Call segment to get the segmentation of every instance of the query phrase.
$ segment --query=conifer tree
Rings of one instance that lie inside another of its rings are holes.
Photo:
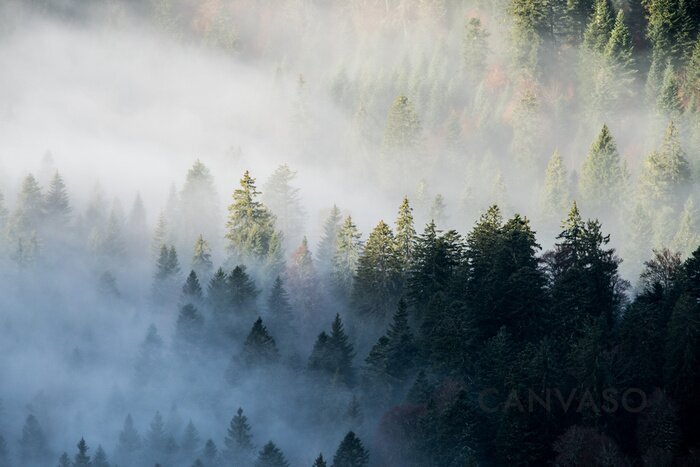
[[[288,467],[290,466],[281,450],[270,440],[259,453],[258,457],[255,463],[255,467]]]
[[[607,126],[603,125],[598,137],[592,146],[582,168],[581,176],[579,180],[579,191],[585,206],[593,212],[600,213],[613,207],[618,206],[625,188],[626,176],[615,142]]]
[[[223,317],[226,313],[230,302],[229,293],[227,285],[227,275],[220,266],[210,280],[207,289],[207,298],[206,302],[217,318],[218,319],[223,319]]]
[[[45,463],[50,455],[48,444],[45,434],[36,417],[30,414],[27,417],[24,425],[22,429],[22,436],[19,442],[19,460],[22,465],[41,465]]]
[[[542,195],[541,203],[542,215],[545,221],[551,224],[559,221],[570,205],[570,193],[568,183],[568,175],[559,151],[555,151],[552,156],[546,168],[544,185]]]
[[[700,358],[700,331],[699,306],[697,300],[688,294],[684,294],[679,298],[674,307],[668,325],[667,337],[665,353],[665,363],[664,374],[665,386],[671,397],[681,404],[681,410],[687,408],[693,404],[693,390],[700,380],[700,373],[697,362]]]
[[[395,246],[397,257],[401,270],[405,274],[409,267],[413,258],[416,240],[416,233],[413,220],[412,209],[406,196],[403,201],[400,207],[397,219],[395,225],[396,232],[395,239]]]
[[[161,252],[162,247],[167,244],[169,238],[168,229],[167,219],[164,211],[161,211],[159,215],[156,227],[154,232],[152,241],[151,246],[151,250],[153,257],[158,258]]]
[[[147,252],[149,235],[145,208],[140,193],[137,193],[132,206],[127,223],[128,233],[128,242],[131,255],[140,257]]]
[[[92,459],[92,467],[110,467],[107,457],[106,453],[100,444],[98,446]]]
[[[354,432],[350,431],[346,435],[337,449],[333,459],[332,467],[366,467],[369,462],[369,454],[365,449],[360,439],[356,436]]]
[[[353,289],[355,275],[359,262],[362,251],[361,235],[349,215],[345,220],[338,234],[336,246],[336,253],[333,259],[332,279],[335,288],[341,296],[348,297]]]
[[[343,324],[339,314],[337,314],[332,324],[331,331],[328,340],[328,346],[334,362],[334,372],[338,374],[346,384],[350,386],[354,385],[355,373],[352,363],[354,356],[354,351],[352,343],[350,343],[349,338],[345,332]]]
[[[138,380],[143,383],[152,380],[156,380],[162,372],[164,343],[157,330],[156,326],[152,324],[148,328],[146,336],[139,349],[139,356],[136,365],[136,375]]]
[[[175,337],[176,341],[180,343],[181,349],[186,353],[194,349],[201,343],[203,336],[204,319],[195,306],[190,303],[188,303],[181,307],[177,320]]]
[[[317,260],[319,273],[323,276],[329,274],[332,269],[333,262],[336,252],[338,234],[341,228],[341,223],[342,219],[340,209],[334,204],[324,223],[322,236],[317,249],[318,252],[316,256]]]
[[[467,73],[471,81],[475,83],[479,81],[485,70],[489,52],[488,45],[488,40],[489,34],[483,27],[479,18],[475,17],[465,19],[465,24],[463,36],[463,59]]]
[[[130,414],[128,414],[125,420],[123,428],[118,437],[117,451],[119,460],[127,465],[131,462],[135,461],[142,446],[141,438],[134,426],[133,420]]]
[[[72,463],[67,453],[65,451],[59,458],[59,460],[58,467],[72,467]]]
[[[47,219],[53,228],[65,228],[69,221],[71,210],[70,204],[65,184],[60,174],[56,172],[49,186],[48,191],[44,200]]]
[[[298,188],[294,188],[291,184],[298,175],[285,164],[276,168],[273,173],[264,185],[263,189],[262,198],[265,205],[275,217],[275,222],[276,228],[283,232],[287,241],[294,242],[298,241],[302,231],[305,215],[304,211],[302,207]]]
[[[218,194],[214,186],[214,181],[210,171],[200,160],[196,160],[188,171],[184,185],[180,193],[180,201],[179,205],[180,221],[182,227],[181,238],[182,242],[177,245],[192,245],[199,235],[209,239],[218,239],[220,235],[219,226],[220,222],[218,200]]]
[[[167,436],[165,431],[163,419],[159,411],[157,411],[154,416],[150,424],[148,433],[146,434],[145,443],[146,447],[152,452],[150,453],[157,458],[165,452],[167,441]]]
[[[620,80],[629,81],[629,79],[634,72],[634,68],[633,45],[630,33],[625,23],[625,17],[624,10],[620,9],[617,14],[614,25],[604,51],[605,56],[612,64],[615,68],[617,79]]]
[[[381,220],[370,235],[358,262],[352,298],[357,310],[361,315],[370,316],[383,321],[394,307],[401,289],[400,278],[400,265],[394,245],[395,239],[390,227]]]
[[[209,467],[214,467],[218,465],[219,453],[217,448],[215,444],[212,439],[208,439],[206,442],[202,452],[202,457],[206,466]]]
[[[184,430],[180,444],[180,448],[185,458],[190,458],[194,457],[199,450],[200,443],[200,439],[198,431],[190,419]]]
[[[685,82],[684,93],[688,98],[688,110],[697,112],[700,108],[700,35],[695,41],[690,58],[685,68]]]
[[[193,269],[188,276],[184,285],[183,286],[182,293],[184,301],[188,303],[199,303],[202,298],[202,291],[200,283],[196,273]]]
[[[200,277],[204,280],[208,279],[210,277],[213,266],[211,258],[211,251],[207,242],[200,233],[198,237],[193,249],[192,264],[192,270]]]
[[[323,457],[322,453],[321,452],[317,458],[316,458],[312,467],[328,467],[326,462]]]
[[[669,122],[663,141],[659,150],[652,152],[644,162],[639,184],[642,197],[648,203],[650,208],[657,208],[661,206],[679,207],[681,201],[686,193],[691,177],[690,167],[680,143],[677,129],[673,122]]]
[[[614,23],[615,19],[613,6],[611,0],[595,0],[594,11],[584,33],[583,44],[589,50],[602,53],[607,45],[614,27]]]
[[[680,252],[683,257],[690,256],[700,243],[700,216],[695,205],[693,198],[689,197],[686,201],[681,215],[678,229],[673,239],[672,244],[673,249]]]
[[[268,321],[273,332],[280,336],[289,335],[290,329],[293,319],[292,308],[290,304],[287,292],[279,275],[275,281],[267,301]]]
[[[275,230],[275,218],[269,211],[257,198],[260,193],[255,187],[255,181],[246,170],[240,182],[240,187],[234,191],[232,204],[228,207],[229,217],[226,225],[228,230],[226,236],[229,242],[228,247],[229,252],[236,261],[248,259],[263,261],[269,253],[271,240]]]
[[[254,446],[252,440],[251,428],[245,415],[243,415],[243,410],[239,408],[236,414],[232,419],[229,427],[227,431],[227,435],[224,441],[226,448],[224,452],[224,458],[233,465],[247,464],[252,459],[254,451]]]
[[[103,255],[113,261],[122,259],[125,252],[124,217],[119,204],[115,202],[108,218],[101,240],[100,250]]]
[[[318,292],[319,286],[313,262],[312,255],[308,247],[308,243],[305,236],[300,245],[293,255],[286,271],[286,281],[291,291],[291,298],[293,306],[308,316],[313,316],[319,305],[319,299]]]
[[[237,265],[227,277],[226,284],[229,296],[230,304],[234,313],[246,315],[253,315],[255,312],[255,301],[259,293],[254,282],[247,273],[245,265]]]
[[[657,107],[662,114],[676,119],[682,111],[682,104],[679,93],[680,91],[680,86],[673,65],[669,62],[664,71],[656,103],[657,103]]]
[[[73,462],[73,467],[88,467],[92,465],[89,455],[87,455],[88,447],[83,437],[81,439],[77,445],[78,451],[75,456]]]
[[[153,291],[154,298],[161,300],[172,300],[172,293],[176,291],[175,287],[177,283],[177,276],[180,271],[177,253],[174,246],[168,247],[162,244],[159,256],[156,263],[156,270]]]
[[[19,193],[18,193],[15,210],[13,217],[11,226],[14,237],[26,236],[33,231],[39,231],[45,216],[44,199],[41,188],[33,175],[29,174],[24,179]]]
[[[243,350],[243,358],[245,362],[249,367],[253,367],[267,365],[274,363],[278,360],[279,355],[274,338],[268,333],[267,329],[263,323],[261,318],[258,318],[254,324],[244,343]]]

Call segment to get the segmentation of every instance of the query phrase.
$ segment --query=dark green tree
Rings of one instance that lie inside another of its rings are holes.
[[[254,455],[254,446],[252,440],[251,428],[246,417],[243,413],[242,408],[238,408],[236,415],[232,419],[228,428],[226,437],[224,441],[226,447],[223,453],[225,459],[234,465],[249,463],[252,459]]]
[[[356,436],[354,432],[350,431],[346,435],[340,444],[333,458],[332,467],[366,467],[369,462],[369,454],[363,445],[360,439]]]
[[[322,236],[317,249],[316,257],[318,266],[318,270],[321,275],[325,276],[331,272],[333,265],[333,260],[336,254],[337,248],[337,242],[338,234],[341,228],[341,223],[342,219],[340,210],[334,203],[324,223]]]
[[[49,451],[48,442],[44,432],[35,416],[30,414],[27,417],[24,425],[22,429],[22,436],[19,442],[19,455],[18,459],[22,465],[40,465],[45,464],[51,455]]]
[[[92,465],[90,457],[87,453],[88,449],[89,449],[83,437],[77,445],[78,451],[75,456],[73,462],[73,467],[88,467]]]
[[[255,467],[289,467],[289,464],[281,450],[270,440],[261,450],[255,463]]]
[[[244,343],[243,350],[243,357],[245,364],[251,367],[266,365],[276,362],[279,358],[279,353],[274,338],[268,333],[267,329],[263,323],[261,318],[258,318],[254,324]]]

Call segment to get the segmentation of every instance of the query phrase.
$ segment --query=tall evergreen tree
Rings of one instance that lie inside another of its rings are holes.
[[[214,181],[210,171],[200,160],[196,160],[188,171],[184,185],[180,193],[179,209],[180,213],[179,220],[182,230],[179,244],[188,247],[194,243],[199,236],[210,239],[218,239],[220,235],[219,225],[220,219],[218,200],[218,194],[214,186]]]
[[[44,432],[35,416],[30,414],[27,417],[24,425],[22,429],[22,436],[19,442],[19,455],[18,459],[22,465],[41,465],[46,463],[50,455],[47,438]]]
[[[100,444],[98,446],[92,459],[92,467],[110,467],[107,457],[106,453]]]
[[[489,33],[485,29],[482,24],[480,19],[476,17],[471,17],[465,20],[463,36],[463,58],[466,71],[472,83],[477,83],[483,75],[485,71],[489,53],[488,44]]]
[[[255,467],[289,467],[289,464],[281,450],[270,440],[259,453],[258,457],[255,463]]]
[[[184,353],[188,353],[194,350],[201,344],[203,336],[204,319],[195,306],[190,303],[183,305],[180,309],[176,325],[175,339],[179,344],[180,348]]]
[[[169,239],[168,226],[167,219],[164,211],[161,211],[159,215],[156,227],[153,236],[151,244],[151,251],[154,258],[158,258],[161,253],[162,247],[167,244]]]
[[[194,457],[199,450],[200,444],[200,439],[198,431],[191,420],[190,420],[186,426],[183,433],[182,438],[180,442],[180,447],[182,454],[185,458],[190,458]]]
[[[268,333],[267,329],[263,323],[261,318],[258,318],[254,324],[244,343],[243,350],[243,357],[245,364],[251,367],[267,365],[278,361],[279,355],[274,338]]]
[[[298,188],[294,188],[291,184],[297,176],[296,172],[291,170],[286,164],[278,166],[264,185],[262,196],[263,201],[275,217],[275,226],[284,233],[285,239],[291,243],[299,240],[302,232],[305,215],[304,211],[302,207]]]
[[[590,150],[588,156],[583,165],[579,185],[579,192],[586,207],[596,213],[601,213],[619,205],[621,199],[625,189],[626,179],[626,174],[614,140],[607,126],[603,125],[602,129]]]
[[[252,460],[254,453],[254,446],[252,440],[251,428],[245,415],[243,415],[243,410],[239,408],[236,414],[232,419],[229,427],[227,431],[227,435],[224,441],[226,448],[224,452],[224,458],[233,465],[247,464]]]
[[[669,62],[664,70],[662,79],[656,101],[657,107],[661,114],[673,118],[677,118],[682,111],[682,104],[680,96],[680,85],[673,65]]]
[[[293,255],[286,271],[286,281],[291,291],[291,298],[293,306],[309,317],[314,315],[318,308],[320,299],[318,292],[319,286],[313,262],[312,255],[308,247],[308,243],[305,236],[300,245]]]
[[[138,458],[138,454],[142,446],[141,438],[138,432],[134,426],[133,420],[130,414],[128,414],[125,420],[122,431],[119,434],[117,448],[117,456],[120,462],[125,463],[126,465],[137,460]]]
[[[690,256],[700,243],[700,215],[691,196],[686,201],[681,215],[678,229],[673,239],[672,244],[673,248],[678,251],[684,256]]]
[[[583,41],[583,45],[590,50],[601,53],[603,52],[609,40],[614,27],[615,18],[613,6],[611,0],[595,0],[593,15],[592,15],[584,33]]]
[[[211,251],[207,242],[200,233],[198,237],[193,249],[192,264],[192,270],[197,273],[198,276],[205,280],[210,277],[213,266],[211,258]]]
[[[358,262],[352,299],[359,314],[372,317],[383,321],[395,306],[401,290],[400,275],[400,265],[394,245],[395,240],[393,233],[388,225],[381,220],[370,235]]]
[[[142,257],[148,250],[148,237],[149,235],[145,208],[140,193],[137,193],[128,218],[127,227],[128,236],[127,234],[129,250],[132,255],[138,257]]]
[[[356,436],[354,432],[350,431],[346,435],[337,449],[333,459],[332,467],[366,467],[369,462],[369,454],[363,445],[360,439]]]
[[[331,272],[335,255],[337,250],[337,242],[338,234],[341,228],[341,223],[342,219],[340,209],[334,204],[324,223],[322,236],[317,249],[318,252],[316,256],[317,260],[319,273],[324,276]]]
[[[412,260],[415,247],[416,237],[416,233],[413,220],[412,210],[407,197],[403,198],[395,225],[396,232],[395,239],[395,247],[400,267],[404,274],[409,268]]]
[[[353,289],[355,275],[359,262],[363,245],[361,241],[361,235],[349,215],[345,220],[338,234],[336,242],[336,252],[333,259],[332,278],[335,288],[341,296],[348,297]]]
[[[261,261],[265,259],[269,253],[271,240],[275,232],[275,218],[270,212],[257,198],[260,193],[255,187],[255,181],[246,170],[240,182],[240,188],[234,191],[232,204],[228,207],[229,217],[226,225],[228,230],[226,236],[229,242],[228,247],[229,252],[236,261],[248,259],[253,259]]]
[[[183,301],[194,304],[199,303],[202,299],[202,289],[199,280],[195,271],[192,269],[185,283],[183,286],[182,291]]]
[[[50,183],[48,191],[44,200],[47,219],[53,228],[65,228],[69,222],[70,216],[72,210],[70,204],[64,181],[58,172],[56,172]]]
[[[323,457],[322,453],[321,452],[317,458],[316,458],[312,467],[327,467],[327,464]]]
[[[541,208],[542,216],[546,222],[552,224],[559,221],[570,205],[570,192],[568,184],[568,175],[559,151],[555,151],[552,156],[546,168],[544,184],[541,201]]]
[[[11,222],[11,232],[15,238],[29,235],[32,231],[39,231],[42,225],[45,215],[45,211],[44,196],[38,183],[33,175],[29,174],[24,179],[19,193],[18,194],[14,213]]]
[[[81,439],[77,445],[78,451],[75,456],[73,462],[73,467],[87,467],[92,466],[92,463],[90,457],[87,453],[88,449],[89,449],[83,437]]]
[[[255,302],[259,292],[256,287],[254,281],[248,276],[245,265],[237,265],[228,276],[226,284],[228,290],[230,303],[234,313],[246,315],[253,315],[256,311],[255,306]]]

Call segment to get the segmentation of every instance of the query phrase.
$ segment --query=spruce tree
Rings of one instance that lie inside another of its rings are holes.
[[[258,457],[255,463],[255,467],[289,467],[289,464],[281,450],[270,440],[259,453]]]
[[[311,252],[308,247],[308,243],[305,236],[301,244],[293,254],[286,270],[286,281],[291,291],[291,298],[293,306],[308,316],[313,316],[319,305],[320,299],[318,293],[319,286]]]
[[[279,355],[274,338],[271,337],[261,319],[259,317],[254,324],[244,343],[243,350],[243,358],[246,364],[250,367],[254,367],[272,364],[278,360]]]
[[[219,197],[214,185],[214,180],[209,169],[200,160],[196,160],[188,171],[180,196],[179,210],[180,214],[179,219],[182,229],[179,245],[192,245],[199,236],[210,239],[218,239],[220,235],[220,219],[218,201]]]
[[[319,272],[323,277],[331,272],[334,258],[336,253],[338,234],[341,228],[341,223],[342,219],[340,209],[334,204],[324,223],[322,236],[317,249],[318,252],[316,256],[319,267]]]
[[[288,295],[283,284],[282,279],[278,276],[275,280],[267,303],[268,305],[268,312],[273,319],[282,322],[288,322],[291,318],[292,309],[289,303]]]
[[[83,437],[81,439],[77,445],[78,451],[75,456],[73,462],[73,467],[88,467],[92,465],[89,455],[87,455],[88,447]]]
[[[100,246],[100,252],[107,258],[113,261],[118,261],[122,259],[126,250],[124,228],[124,217],[120,205],[115,201],[106,223]]]
[[[354,385],[355,373],[352,363],[354,356],[354,351],[353,346],[345,332],[343,324],[339,314],[337,314],[332,324],[330,335],[328,339],[328,344],[335,368],[334,371],[341,377],[343,382],[350,386]]]
[[[676,119],[682,111],[682,104],[680,96],[680,86],[673,65],[669,62],[664,71],[656,103],[658,109],[662,115],[668,116]]]
[[[584,34],[583,41],[583,46],[592,51],[602,53],[607,45],[614,27],[614,9],[611,0],[595,0],[594,10]]]
[[[225,440],[224,440],[226,448],[224,452],[224,458],[233,465],[246,464],[252,459],[254,451],[254,446],[252,440],[251,428],[246,417],[243,413],[242,408],[238,408],[236,415],[232,419],[229,426]]]
[[[98,446],[92,459],[92,467],[110,467],[107,457],[106,453],[100,444]]]
[[[186,426],[184,430],[180,444],[180,448],[185,458],[192,458],[199,451],[200,441],[199,434],[191,419]]]
[[[60,174],[56,172],[49,186],[49,188],[44,200],[47,219],[52,228],[65,228],[70,220],[71,208],[65,184]]]
[[[159,334],[155,325],[151,324],[148,329],[146,336],[139,349],[139,356],[136,362],[136,375],[139,382],[143,383],[153,380],[157,380],[162,373],[164,344],[162,339]]]
[[[44,197],[42,193],[41,188],[33,175],[29,174],[24,178],[19,194],[18,192],[15,210],[11,223],[11,232],[15,238],[28,235],[32,232],[40,230],[45,216]]]
[[[595,213],[601,213],[619,205],[625,189],[626,175],[614,140],[607,126],[603,125],[602,129],[590,150],[588,156],[584,162],[579,183],[579,192],[586,207]]]
[[[192,270],[196,272],[198,276],[205,280],[210,277],[213,266],[211,258],[211,251],[207,242],[200,233],[198,237],[193,249],[192,264]]]
[[[154,232],[153,237],[151,244],[151,251],[154,258],[158,258],[162,253],[162,247],[168,243],[169,237],[167,219],[164,211],[161,211],[159,215],[156,227]]]
[[[135,461],[142,446],[141,438],[134,426],[133,420],[130,414],[128,414],[125,420],[122,431],[119,434],[117,448],[117,454],[120,462],[128,464]]]
[[[322,453],[321,452],[317,458],[316,458],[312,467],[327,467],[327,464],[323,457]]]
[[[331,275],[334,286],[337,292],[343,297],[348,297],[353,289],[355,275],[359,262],[362,251],[363,245],[361,241],[361,235],[349,215],[345,220],[338,234],[336,242],[336,253],[333,259],[333,266]]]
[[[232,309],[236,313],[240,315],[254,315],[255,311],[255,302],[259,292],[256,287],[254,282],[247,273],[245,265],[237,265],[227,277],[226,284]]]
[[[260,194],[255,185],[255,181],[246,170],[240,182],[240,187],[234,191],[232,204],[228,207],[229,217],[226,225],[227,229],[228,250],[233,259],[237,261],[251,259],[263,261],[269,253],[271,239],[275,232],[275,218],[270,212],[257,198]]]
[[[414,226],[414,221],[412,213],[413,210],[410,205],[407,197],[404,197],[403,201],[400,207],[397,219],[395,225],[396,232],[395,239],[395,247],[398,260],[400,264],[401,271],[405,274],[411,264],[415,247],[416,239],[416,232]]]
[[[28,415],[22,430],[22,436],[19,442],[19,460],[22,465],[41,465],[45,463],[50,454],[46,437],[37,419],[34,415]]]
[[[291,170],[286,164],[277,167],[270,177],[263,186],[262,198],[265,205],[275,217],[275,222],[276,228],[283,232],[287,241],[292,242],[299,241],[303,227],[305,213],[302,207],[298,188],[294,188],[291,184],[297,176],[296,172]]]
[[[217,447],[212,439],[208,439],[202,451],[202,457],[206,466],[207,467],[214,467],[218,465],[219,453]]]
[[[227,275],[222,268],[219,268],[212,277],[209,282],[207,289],[207,304],[214,314],[216,318],[220,320],[224,318],[230,302],[227,284]]]
[[[400,275],[400,265],[394,245],[395,239],[390,227],[381,220],[370,235],[358,262],[352,296],[353,302],[359,314],[383,321],[394,308],[401,290]]]
[[[159,458],[166,452],[167,439],[167,435],[165,431],[164,421],[159,411],[157,411],[152,420],[145,438],[145,445],[147,448],[155,458]]]
[[[541,201],[541,208],[542,216],[547,223],[552,224],[559,221],[570,205],[570,192],[568,182],[568,175],[559,151],[555,151],[552,156],[546,168],[544,184]]]
[[[694,44],[691,55],[685,69],[685,82],[684,93],[688,98],[688,110],[694,111],[696,112],[700,110],[700,37],[699,35]]]
[[[182,289],[182,297],[186,303],[199,303],[202,299],[202,291],[200,283],[196,273],[193,269],[191,271]]]
[[[196,349],[199,344],[201,344],[203,337],[204,319],[195,306],[190,303],[181,307],[177,320],[176,326],[175,339],[179,344],[181,349],[184,353],[188,353]]]
[[[72,463],[67,453],[65,451],[59,458],[59,460],[58,467],[72,467]]]
[[[369,454],[363,445],[360,439],[356,436],[354,432],[350,431],[346,435],[340,444],[333,458],[332,467],[366,467],[369,462]]]
[[[680,252],[685,257],[690,256],[695,249],[700,245],[700,217],[692,197],[689,197],[686,201],[680,219],[678,229],[673,239],[672,244],[673,249]]]
[[[629,30],[625,23],[624,9],[620,9],[617,14],[614,25],[604,51],[605,56],[615,68],[616,74],[619,80],[629,81],[634,71],[633,42]]]

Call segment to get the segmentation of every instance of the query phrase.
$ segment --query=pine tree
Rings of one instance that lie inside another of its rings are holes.
[[[274,338],[271,337],[261,319],[259,317],[254,324],[244,343],[243,350],[243,358],[245,362],[249,367],[253,367],[267,365],[274,363],[278,360],[279,355]]]
[[[255,302],[259,292],[256,287],[254,282],[247,273],[245,265],[237,265],[228,276],[226,282],[232,311],[240,315],[254,315],[256,310],[255,307]]]
[[[239,408],[236,414],[232,419],[229,427],[227,431],[227,435],[224,441],[226,446],[224,454],[225,459],[234,465],[245,464],[253,457],[254,447],[252,440],[251,428],[245,415],[243,415],[243,410]]]
[[[408,314],[406,302],[402,299],[399,303],[386,335],[388,339],[388,344],[386,352],[386,371],[388,375],[400,381],[404,380],[412,371],[417,353],[417,348],[415,343],[413,334],[408,323]]]
[[[345,332],[343,324],[339,314],[337,314],[332,324],[331,331],[328,341],[329,348],[333,357],[335,366],[334,371],[340,375],[345,383],[351,386],[354,384],[355,376],[354,368],[352,366],[352,361],[354,357],[354,351],[353,346]]]
[[[683,199],[691,179],[690,167],[680,143],[677,129],[673,122],[669,122],[663,141],[659,150],[652,152],[644,162],[642,173],[640,177],[640,189],[643,199],[648,203],[650,208],[657,208],[661,206],[679,207],[681,199]]]
[[[197,273],[197,275],[205,280],[210,277],[213,266],[211,258],[211,251],[208,244],[204,239],[201,233],[198,237],[193,249],[192,264],[192,270]]]
[[[186,426],[184,430],[180,444],[180,448],[182,452],[183,457],[188,458],[192,458],[199,451],[200,441],[199,434],[191,419]]]
[[[294,188],[291,184],[296,177],[296,172],[291,170],[286,164],[277,167],[273,173],[264,185],[262,198],[265,204],[275,217],[275,223],[277,228],[284,233],[286,239],[290,242],[294,242],[298,241],[302,231],[305,215],[304,211],[302,207],[298,188]]]
[[[19,442],[19,459],[21,465],[40,465],[45,463],[50,454],[46,437],[38,421],[34,415],[28,415],[22,430],[22,436]]]
[[[204,323],[204,319],[195,306],[190,303],[181,307],[177,320],[176,326],[175,339],[181,346],[181,350],[187,353],[196,348],[202,342]]]
[[[292,308],[290,304],[287,292],[279,275],[275,281],[267,301],[267,308],[269,319],[268,321],[273,332],[281,336],[289,334],[291,325],[293,320]]]
[[[72,463],[67,453],[65,451],[60,457],[58,467],[72,467]]]
[[[361,406],[357,397],[353,394],[352,398],[346,410],[345,417],[351,425],[351,427],[355,428],[362,424],[363,418]]]
[[[146,212],[140,193],[137,193],[132,206],[127,223],[128,231],[128,243],[131,254],[136,257],[141,257],[147,252],[148,244],[148,227],[147,223]]]
[[[322,453],[321,452],[317,458],[316,458],[312,467],[327,467],[327,464],[323,457]]]
[[[203,296],[201,286],[198,278],[196,273],[193,269],[188,276],[187,280],[183,286],[182,291],[183,300],[187,303],[191,303],[195,304],[200,302]]]
[[[213,467],[218,465],[219,453],[217,448],[215,444],[212,439],[208,439],[206,442],[202,452],[202,457],[207,467]]]
[[[157,223],[156,228],[154,232],[152,241],[151,246],[151,251],[154,258],[158,258],[161,253],[162,247],[167,243],[169,238],[168,229],[167,219],[164,211],[161,211]]]
[[[584,33],[583,44],[589,50],[602,53],[607,45],[614,27],[614,9],[611,0],[595,0],[594,11],[592,16]]]
[[[370,235],[358,262],[352,298],[357,310],[361,315],[370,316],[383,321],[389,312],[394,309],[401,289],[400,278],[400,265],[394,246],[394,236],[389,226],[381,220]]]
[[[604,51],[605,57],[612,63],[615,68],[618,79],[629,79],[634,72],[634,68],[633,45],[630,33],[625,23],[625,17],[624,10],[620,9],[617,14],[614,25]]]
[[[127,465],[137,459],[137,455],[140,450],[142,445],[141,438],[134,426],[133,420],[130,414],[128,414],[125,420],[123,428],[118,437],[117,451],[120,462],[125,462]]]
[[[473,17],[465,19],[463,37],[463,57],[465,68],[470,79],[474,83],[478,82],[485,72],[486,64],[489,55],[488,42],[489,33],[483,27],[479,18]]]
[[[685,69],[685,84],[684,93],[688,98],[688,110],[696,112],[700,109],[700,35],[696,40],[690,57]]]
[[[692,196],[686,200],[681,216],[678,229],[673,239],[672,244],[673,249],[680,252],[683,257],[690,256],[700,243],[700,216],[696,208]]]
[[[400,207],[397,219],[395,225],[396,232],[395,239],[395,248],[401,271],[405,274],[409,267],[412,261],[416,242],[416,233],[413,220],[412,209],[406,196],[403,201]]]
[[[77,445],[78,451],[75,456],[73,463],[73,467],[88,467],[92,465],[90,458],[87,454],[88,449],[89,449],[83,437]]]
[[[270,440],[259,453],[258,458],[255,463],[255,467],[289,467],[289,464],[281,450]]]
[[[226,225],[228,230],[226,236],[229,242],[228,249],[234,260],[256,259],[263,262],[269,252],[271,239],[275,231],[275,218],[269,211],[257,198],[259,194],[255,185],[255,179],[250,176],[249,172],[245,171],[244,175],[240,182],[241,188],[235,190],[233,194],[233,203],[228,207],[229,217]]]
[[[160,457],[166,450],[167,436],[165,431],[163,419],[160,413],[157,410],[150,424],[148,433],[146,434],[145,443],[146,446],[156,458]]]
[[[355,275],[359,262],[362,251],[361,235],[349,215],[345,220],[338,234],[336,242],[336,253],[333,259],[332,279],[335,288],[341,296],[348,297],[353,289]]]
[[[15,238],[28,235],[33,231],[39,231],[45,216],[44,202],[44,198],[39,185],[33,175],[29,174],[23,180],[20,192],[18,193],[15,210],[11,223],[11,229],[12,233]]]
[[[682,111],[682,103],[680,97],[680,86],[673,65],[669,62],[664,71],[656,103],[657,103],[657,107],[662,114],[674,118],[679,116]]]
[[[49,189],[44,200],[47,219],[53,228],[61,229],[66,227],[70,219],[71,209],[66,187],[60,174],[56,172],[49,186]]]
[[[174,246],[168,247],[162,244],[159,256],[156,263],[156,270],[153,288],[153,296],[158,300],[172,300],[173,296],[174,289],[177,283],[177,276],[180,271],[177,253]]]
[[[293,306],[307,316],[313,316],[318,308],[320,299],[318,295],[319,284],[313,262],[312,255],[308,247],[308,243],[305,236],[300,245],[293,255],[286,271],[286,281],[292,293],[291,298]]]
[[[582,168],[581,176],[579,180],[579,191],[586,207],[596,213],[601,213],[619,205],[626,181],[626,175],[614,140],[607,126],[603,125],[600,134],[592,146]]]
[[[218,320],[223,319],[227,312],[230,301],[229,293],[227,285],[227,275],[222,268],[219,268],[212,277],[209,282],[207,289],[207,304]]]
[[[418,152],[421,140],[421,124],[415,111],[413,103],[404,95],[399,95],[394,101],[388,112],[382,143],[381,159],[382,169],[386,174],[395,173],[400,181],[406,180],[409,173],[411,162]]]
[[[568,184],[568,175],[559,151],[555,151],[552,156],[547,166],[543,190],[542,194],[541,209],[542,215],[545,221],[551,224],[558,221],[566,211],[570,204],[570,192]]]
[[[92,467],[110,467],[107,457],[106,453],[100,444],[98,446],[92,460]]]
[[[188,171],[185,183],[180,193],[179,213],[179,219],[182,229],[179,245],[192,245],[199,235],[209,239],[218,239],[220,235],[219,226],[220,222],[218,201],[219,197],[214,185],[214,180],[209,169],[200,160],[196,160]]]
[[[338,234],[341,228],[341,221],[342,219],[340,209],[334,204],[330,212],[323,225],[323,233],[317,249],[317,260],[319,273],[323,276],[329,274],[332,269],[333,262],[336,252]]]
[[[365,449],[360,439],[356,436],[354,432],[350,431],[346,435],[337,449],[333,459],[332,467],[364,467],[368,465],[369,461],[369,454]]]

